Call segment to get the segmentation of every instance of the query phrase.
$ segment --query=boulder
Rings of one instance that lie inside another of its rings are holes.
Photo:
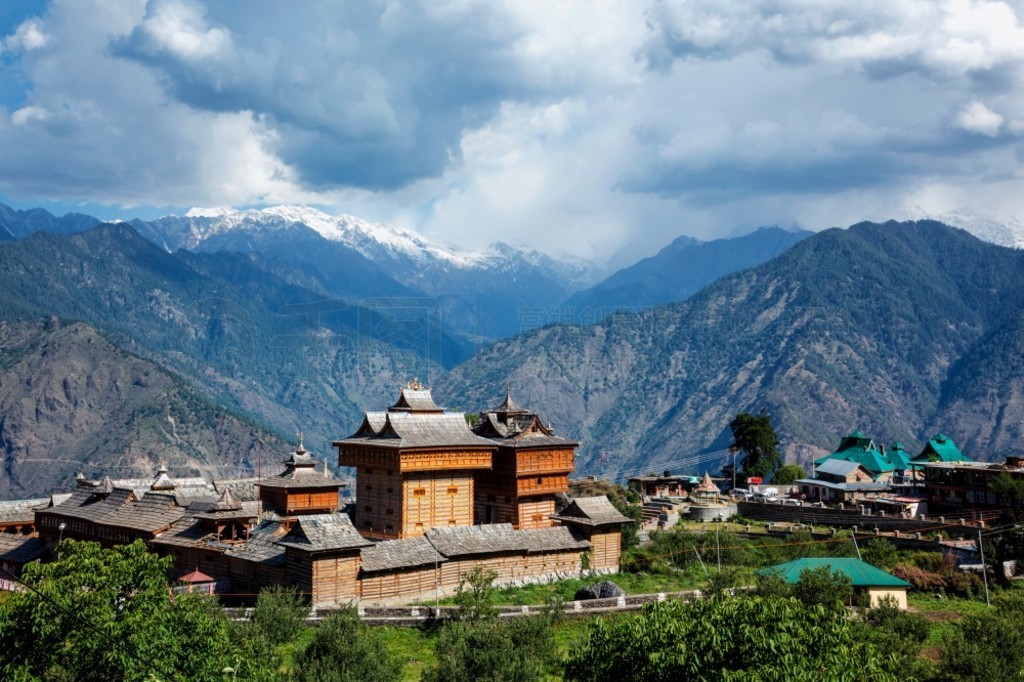
[[[615,583],[611,581],[604,581],[591,585],[582,587],[577,590],[574,597],[575,600],[584,600],[610,598],[625,596],[625,592]]]

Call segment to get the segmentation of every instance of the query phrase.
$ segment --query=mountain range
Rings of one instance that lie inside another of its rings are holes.
[[[724,462],[731,417],[743,410],[772,415],[789,458],[804,463],[833,446],[842,435],[858,428],[887,443],[899,439],[913,449],[938,429],[954,437],[967,454],[983,460],[1022,450],[1021,350],[1024,345],[1024,252],[984,243],[963,231],[929,221],[905,223],[863,224],[820,232],[756,268],[725,276],[685,301],[636,313],[620,312],[592,326],[552,326],[494,344],[444,376],[437,389],[443,401],[462,407],[495,403],[505,382],[511,383],[518,399],[552,420],[557,431],[582,440],[579,469],[611,475],[672,468],[714,470]]]
[[[0,398],[0,448],[8,473],[0,488],[17,497],[39,494],[49,476],[69,476],[70,466],[40,467],[38,478],[25,472],[48,440],[89,466],[134,466],[142,476],[173,455],[166,444],[168,404],[192,404],[184,396],[161,402],[160,395],[191,396],[206,406],[200,424],[230,424],[237,448],[214,447],[216,428],[196,426],[203,452],[183,451],[177,461],[191,472],[250,467],[253,432],[271,433],[281,445],[303,430],[312,449],[327,455],[330,440],[348,434],[363,411],[389,404],[396,387],[415,377],[435,386],[439,400],[471,412],[496,404],[507,381],[519,401],[552,421],[559,433],[582,440],[578,471],[622,475],[661,468],[712,469],[721,464],[729,420],[739,410],[766,411],[775,418],[789,457],[805,462],[854,427],[913,446],[940,428],[972,455],[988,460],[1018,448],[1024,405],[1024,327],[1019,289],[1022,252],[994,246],[933,221],[860,225],[813,234],[765,228],[739,238],[706,242],[681,238],[655,255],[581,291],[594,266],[561,263],[501,243],[469,253],[439,247],[416,235],[347,216],[332,217],[301,206],[257,211],[192,211],[188,217],[94,225],[80,216],[39,218],[53,229],[31,232],[32,211],[0,211],[0,227],[11,234],[0,245],[0,321],[5,321]],[[72,364],[79,398],[64,411],[24,407],[52,403],[55,388],[44,395],[18,391],[34,375],[91,355],[97,343],[108,350],[100,360]],[[147,393],[133,381],[104,379],[117,358],[168,378],[177,392]],[[528,324],[524,312],[577,307],[622,311],[586,324]],[[13,360],[38,347],[50,332],[60,332],[65,356],[46,353],[23,365]],[[491,344],[501,307],[506,331],[528,330]],[[160,427],[128,428],[139,410]],[[114,425],[66,431],[67,423]],[[118,412],[111,396],[131,407]]]

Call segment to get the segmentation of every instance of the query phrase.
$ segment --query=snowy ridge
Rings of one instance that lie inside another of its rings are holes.
[[[237,211],[219,208],[192,208],[184,217],[192,219],[192,243],[198,243],[215,235],[239,229],[254,230],[276,230],[295,225],[305,225],[326,239],[345,244],[373,261],[383,257],[404,257],[417,261],[436,260],[457,268],[472,268],[487,265],[494,257],[492,250],[459,252],[435,244],[412,232],[384,223],[374,223],[355,216],[344,214],[333,216],[308,206],[275,206],[267,208]]]
[[[905,219],[919,220],[924,219],[936,220],[945,224],[965,230],[981,240],[998,245],[1016,248],[1024,248],[1024,222],[1010,216],[998,216],[971,209],[948,211],[940,214],[930,213],[918,207],[907,212]]]

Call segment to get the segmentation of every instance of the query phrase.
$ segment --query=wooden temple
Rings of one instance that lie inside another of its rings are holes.
[[[300,434],[300,443],[298,448],[285,463],[285,471],[278,475],[261,480],[259,484],[259,495],[264,507],[282,516],[329,513],[337,510],[339,502],[339,489],[343,484],[331,475],[325,468],[323,472],[316,471],[316,462],[305,448]]]
[[[339,464],[356,468],[356,506],[353,520],[360,533],[369,538],[392,539],[416,537],[435,527],[470,526],[474,520],[474,476],[476,472],[491,469],[496,443],[472,433],[463,413],[446,412],[434,403],[430,390],[413,381],[402,390],[396,403],[383,412],[367,412],[358,430],[351,437],[333,442],[339,453]]]
[[[491,469],[476,472],[475,519],[477,523],[511,523],[515,529],[545,528],[555,524],[551,517],[556,512],[556,495],[568,493],[569,476],[574,469],[574,457],[578,442],[554,435],[550,426],[544,426],[537,415],[518,406],[511,398],[510,387],[506,386],[505,401],[496,408],[482,412],[473,430],[477,435],[490,440],[498,446]]]

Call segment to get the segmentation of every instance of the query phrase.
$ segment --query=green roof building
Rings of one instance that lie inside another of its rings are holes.
[[[952,439],[942,433],[938,433],[929,440],[920,454],[912,460],[917,463],[930,462],[941,462],[945,463],[956,462],[971,462],[972,460],[961,453]]]
[[[872,440],[859,431],[854,432],[842,438],[839,446],[836,451],[814,461],[814,465],[818,466],[829,460],[838,460],[854,462],[862,465],[870,474],[875,482],[884,482],[890,479],[895,468],[888,458],[877,448]]]
[[[762,575],[777,573],[787,582],[793,584],[799,581],[802,572],[827,566],[831,572],[849,577],[855,591],[864,591],[869,595],[871,607],[876,607],[886,598],[895,599],[900,609],[907,609],[906,591],[910,583],[857,558],[803,558],[763,569],[757,572]]]

